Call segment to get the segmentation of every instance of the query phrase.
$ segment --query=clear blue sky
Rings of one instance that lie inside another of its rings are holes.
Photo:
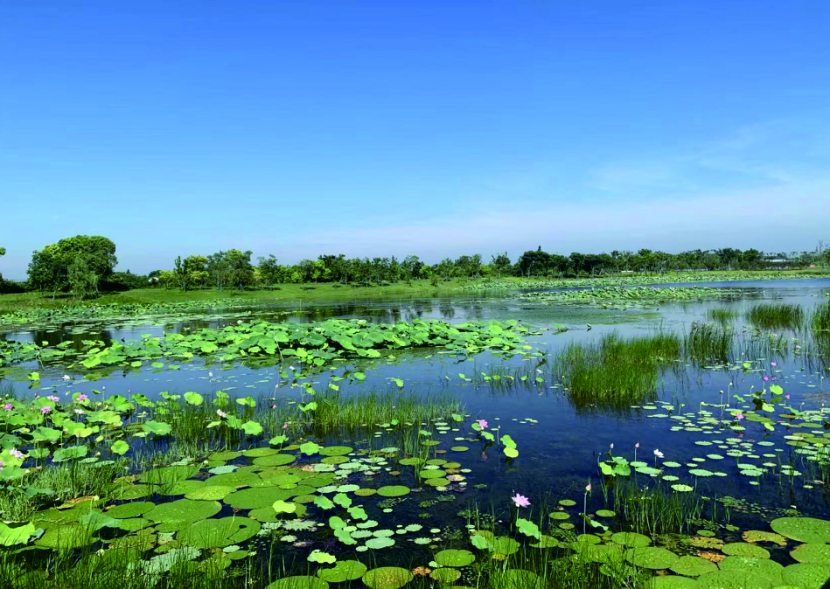
[[[464,253],[507,251],[513,256],[538,245],[560,253],[653,247],[674,251],[694,247],[813,248],[830,230],[830,2],[789,0],[514,2],[452,1],[137,1],[27,0],[0,3],[0,244],[9,250],[0,267],[6,277],[23,278],[32,250],[77,233],[108,235],[118,244],[119,268],[143,272],[172,265],[173,257],[235,247],[293,262],[323,253],[355,255],[419,254],[428,261]]]

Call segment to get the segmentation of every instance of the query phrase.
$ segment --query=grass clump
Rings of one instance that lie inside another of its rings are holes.
[[[733,310],[722,308],[717,308],[711,309],[707,312],[707,319],[718,322],[722,324],[726,324],[729,323],[738,317],[738,312]]]
[[[354,395],[325,394],[315,397],[317,405],[312,417],[312,426],[317,432],[322,431],[328,434],[343,428],[350,429],[387,423],[397,424],[410,423],[419,424],[423,422],[441,420],[450,420],[453,414],[459,414],[463,409],[459,401],[448,395],[421,396],[394,392],[373,392]]]
[[[661,334],[624,340],[614,333],[603,337],[599,344],[571,344],[553,360],[553,371],[566,388],[567,393],[579,409],[593,406],[623,409],[633,404],[638,404],[653,397],[656,392],[660,370],[671,365],[679,358],[681,351],[681,340],[674,334]]]
[[[756,326],[763,329],[797,329],[803,326],[805,317],[803,310],[800,305],[794,304],[759,304],[754,306],[747,312],[746,317]]]
[[[733,330],[727,326],[695,322],[684,338],[684,349],[686,357],[696,362],[727,363],[730,357],[733,345]]]

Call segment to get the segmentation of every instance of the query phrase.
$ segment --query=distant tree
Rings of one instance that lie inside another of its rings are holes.
[[[253,283],[253,267],[251,263],[252,251],[243,251],[232,249],[225,252],[225,258],[230,271],[231,281],[234,286],[241,290]]]
[[[277,258],[272,254],[267,257],[258,257],[259,266],[258,269],[260,274],[261,280],[266,286],[271,287],[278,282],[282,281],[284,272],[284,267],[279,264]]]
[[[108,278],[112,273],[117,262],[115,244],[107,237],[79,235],[74,237],[62,239],[55,244],[45,246],[42,250],[34,252],[28,270],[30,286],[42,292],[52,291],[54,297],[57,292],[70,290],[69,273],[69,266],[78,259],[82,257],[88,271],[93,273],[100,279]]]
[[[208,256],[192,255],[182,260],[181,256],[176,257],[174,264],[175,266],[174,273],[176,282],[183,291],[187,291],[189,286],[198,286],[207,282],[209,275],[207,268],[208,264]]]
[[[511,262],[506,252],[491,256],[491,265],[496,273],[500,277],[510,269]]]

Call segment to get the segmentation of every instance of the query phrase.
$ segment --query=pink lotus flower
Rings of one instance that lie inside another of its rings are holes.
[[[789,400],[790,398],[790,394],[786,394],[785,397],[785,399]]]
[[[287,423],[286,421],[283,426],[283,429],[288,429],[289,425],[288,421]]]
[[[635,444],[635,448],[638,449],[639,449],[640,445],[640,443],[638,442],[636,443]]]
[[[476,422],[482,430],[487,429],[489,424],[488,424],[487,420],[481,419]]]
[[[765,381],[769,381],[769,377],[765,375],[764,377],[763,375],[763,380]]]
[[[277,405],[276,404],[272,404],[271,408],[274,409],[278,408],[277,407]]]
[[[516,495],[511,498],[514,503],[517,507],[530,507],[530,502],[527,497],[517,493]]]
[[[614,447],[614,443],[610,443],[610,449],[613,449]]]
[[[590,493],[592,489],[592,487],[591,483],[590,483],[586,485],[585,489],[586,493]]]
[[[2,407],[7,411],[11,411],[13,410],[13,406],[11,403],[7,403]]]
[[[84,394],[80,394],[77,399],[80,402],[84,402],[88,400],[88,396]]]
[[[15,458],[19,459],[23,459],[24,458],[24,454],[18,450],[14,448],[12,448],[9,452],[9,454]]]
[[[736,420],[739,421],[743,420],[745,418],[743,414],[741,413],[737,413],[735,416]]]
[[[48,406],[42,406],[40,410],[43,415],[47,414],[52,411],[52,407]]]
[[[777,363],[776,362],[772,362],[769,364],[773,367],[776,367],[777,365]]]
[[[654,455],[655,457],[660,459],[664,458],[664,454],[658,449],[655,449],[654,451]]]
[[[55,403],[56,403],[60,402],[60,398],[56,396],[52,395],[48,396],[47,395],[47,399]]]
[[[226,413],[220,409],[218,409],[216,413],[220,418],[224,418],[227,417],[227,413]]]

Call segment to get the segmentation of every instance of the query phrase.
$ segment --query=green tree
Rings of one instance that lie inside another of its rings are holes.
[[[98,293],[98,276],[91,268],[87,260],[87,256],[81,255],[75,258],[69,266],[67,271],[69,286],[72,293],[75,297],[81,299],[90,298],[94,296]]]
[[[183,260],[179,255],[174,262],[175,266],[174,272],[177,282],[184,292],[189,285],[198,285],[203,284],[208,281],[209,273],[207,270],[208,264],[208,259],[206,256],[192,255]]]
[[[108,278],[113,272],[117,262],[115,244],[107,237],[80,235],[63,239],[55,244],[45,246],[42,250],[34,252],[28,270],[30,286],[42,292],[52,291],[54,297],[57,292],[70,290],[69,268],[77,259],[82,258],[87,270],[95,275],[99,280]]]
[[[496,255],[491,256],[491,265],[500,278],[504,272],[505,274],[509,269],[511,265],[511,262],[505,251],[496,256]]]
[[[241,290],[252,284],[254,276],[253,267],[251,263],[252,251],[243,251],[232,249],[224,253],[225,259],[227,263],[230,275],[230,282],[237,288]]]

